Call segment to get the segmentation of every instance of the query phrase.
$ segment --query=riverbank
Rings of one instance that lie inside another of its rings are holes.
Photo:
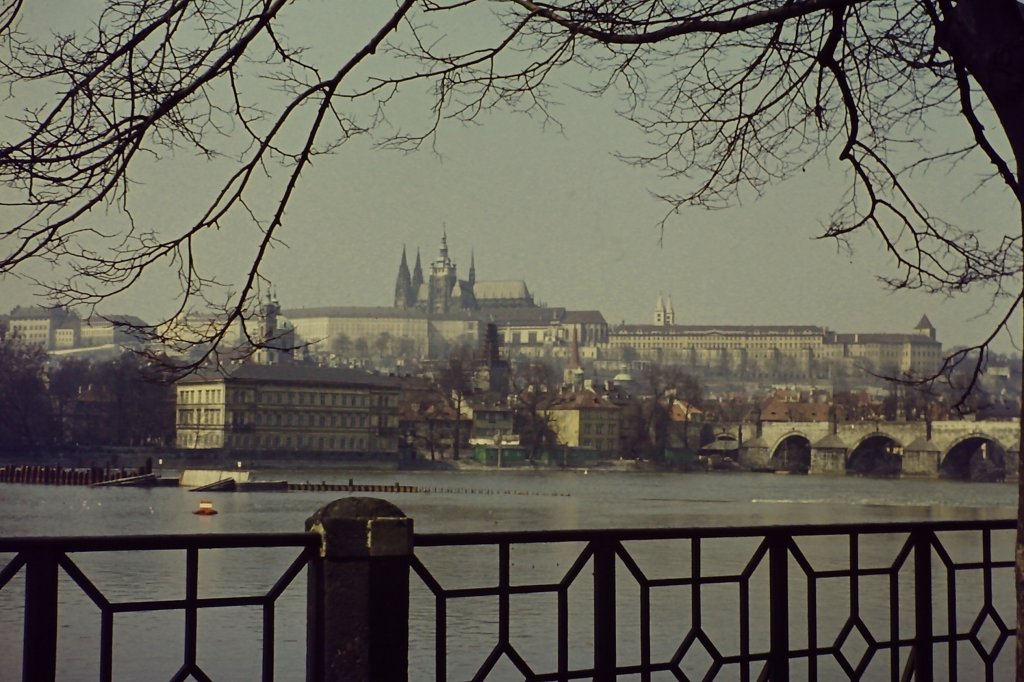
[[[355,453],[334,453],[322,455],[311,453],[294,454],[266,453],[225,453],[220,451],[186,452],[154,448],[88,449],[42,453],[0,455],[0,465],[49,467],[70,469],[95,467],[117,469],[130,469],[151,467],[151,471],[196,469],[277,471],[282,470],[364,471],[383,472],[406,471],[435,471],[439,472],[548,471],[685,472],[695,469],[657,462],[629,459],[611,459],[595,461],[584,466],[568,467],[540,462],[518,462],[499,467],[466,456],[457,460],[450,457],[434,459]]]

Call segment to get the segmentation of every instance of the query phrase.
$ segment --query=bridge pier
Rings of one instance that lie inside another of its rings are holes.
[[[1007,481],[1014,481],[1018,480],[1019,473],[1021,448],[1019,444],[1018,447],[1007,449],[1005,453],[1005,468]]]
[[[810,466],[809,473],[814,474],[845,475],[848,448],[844,441],[836,434],[830,434],[813,444],[811,450]]]
[[[938,478],[939,472],[939,452],[915,451],[905,451],[902,457],[902,463],[900,475],[902,477]]]
[[[905,448],[902,454],[901,477],[938,478],[941,464],[941,450],[929,439],[920,437]]]
[[[846,474],[846,457],[845,452],[838,452],[827,450],[822,451],[812,447],[810,467],[809,474],[842,475]]]

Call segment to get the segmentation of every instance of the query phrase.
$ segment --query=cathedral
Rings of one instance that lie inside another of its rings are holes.
[[[442,315],[462,311],[475,311],[497,308],[532,308],[537,307],[524,281],[519,280],[478,282],[476,278],[475,257],[471,256],[467,279],[458,279],[456,263],[450,258],[446,232],[442,237],[439,255],[430,265],[430,272],[425,277],[418,250],[413,270],[409,269],[405,247],[403,247],[395,288],[394,307],[403,310],[417,310],[436,315]]]

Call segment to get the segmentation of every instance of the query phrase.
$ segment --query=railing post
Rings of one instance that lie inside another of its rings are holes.
[[[309,651],[306,662],[322,682],[403,681],[408,679],[409,566],[413,548],[413,521],[392,503],[372,498],[353,497],[336,500],[316,511],[306,522],[306,530],[319,533],[322,538],[320,558],[311,564],[309,594],[310,617],[317,621],[310,624]]]
[[[912,655],[914,656],[914,679],[924,681],[933,680],[933,640],[932,581],[932,532],[928,530],[914,530],[915,616],[915,635]]]
[[[596,541],[594,551],[594,669],[596,682],[610,682],[616,678],[616,614],[615,545],[614,541]]]
[[[768,678],[772,682],[786,682],[789,678],[789,610],[788,565],[789,557],[788,536],[778,531],[772,531],[767,534],[769,564],[770,634],[770,649],[767,662]]]
[[[43,550],[27,552],[26,566],[24,626],[23,660],[23,682],[52,682],[56,676],[58,606],[57,563],[58,556],[55,551]]]

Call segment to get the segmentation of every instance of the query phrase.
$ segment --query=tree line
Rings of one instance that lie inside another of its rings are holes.
[[[129,352],[104,362],[70,357],[55,363],[40,346],[25,343],[15,336],[0,340],[0,415],[0,452],[11,454],[42,455],[52,451],[101,446],[130,447],[172,444],[174,435],[174,395],[166,367]]]

